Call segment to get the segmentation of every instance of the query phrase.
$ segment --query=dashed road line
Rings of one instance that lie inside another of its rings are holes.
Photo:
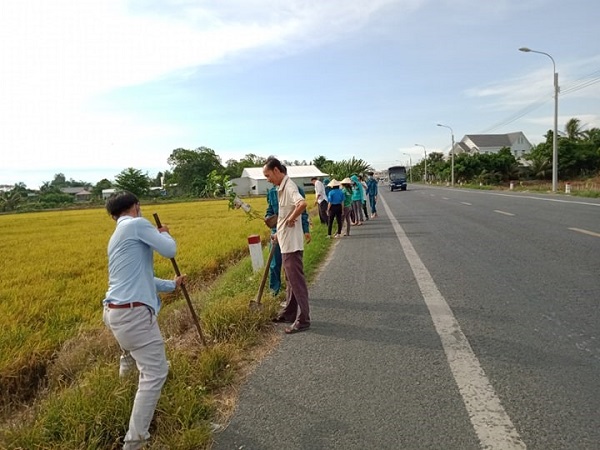
[[[600,233],[598,233],[583,229],[571,227],[570,227],[567,229],[574,231],[584,234],[591,235],[589,236],[599,237],[600,239]]]
[[[515,214],[499,210],[494,210],[494,212],[505,215],[510,216],[515,216]]]
[[[406,258],[411,268],[442,344],[449,366],[465,405],[472,425],[479,439],[482,449],[525,449],[526,447],[501,403],[452,311],[437,287],[433,279],[383,197],[381,201],[400,243]]]
[[[472,204],[467,202],[460,202],[460,203],[468,206],[472,206]]]
[[[450,200],[449,199],[448,197],[442,197],[442,199],[446,200]]]

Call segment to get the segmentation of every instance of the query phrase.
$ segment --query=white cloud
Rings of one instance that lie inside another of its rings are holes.
[[[528,106],[549,99],[553,99],[554,91],[551,66],[541,68],[524,75],[491,83],[486,85],[469,89],[464,93],[469,97],[486,99],[487,105],[502,110]],[[559,84],[561,91],[559,99],[567,96],[571,98],[600,98],[600,82],[578,89],[577,87],[590,80],[600,81],[600,72],[595,70],[600,62],[600,56],[569,62],[556,70],[559,72]]]
[[[2,57],[0,73],[0,121],[4,130],[0,147],[10,149],[10,156],[3,160],[4,168],[14,170],[24,167],[74,167],[84,164],[89,155],[127,159],[122,150],[130,146],[130,151],[141,150],[141,144],[173,136],[177,130],[111,112],[109,116],[90,111],[87,105],[91,98],[118,88],[140,84],[176,74],[182,77],[187,69],[218,62],[229,56],[252,49],[268,48],[270,56],[299,50],[364,25],[372,13],[395,1],[391,0],[361,0],[350,2],[295,1],[227,0],[210,3],[184,0],[128,2],[121,0],[83,1],[63,0],[6,0],[0,7],[0,53]],[[128,159],[139,159],[139,154]]]

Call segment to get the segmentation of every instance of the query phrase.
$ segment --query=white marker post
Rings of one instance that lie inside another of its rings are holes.
[[[249,249],[252,263],[253,271],[256,272],[264,267],[264,262],[260,236],[258,235],[252,235],[248,237]]]

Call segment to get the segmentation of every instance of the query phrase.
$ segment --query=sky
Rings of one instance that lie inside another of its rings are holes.
[[[0,185],[21,182],[34,189],[62,172],[67,178],[95,183],[104,178],[111,180],[129,166],[155,176],[157,172],[171,169],[167,161],[173,149],[211,147],[223,160],[239,159],[250,153],[306,162],[321,155],[336,161],[353,157],[364,159],[376,169],[417,163],[428,152],[450,152],[452,133],[457,142],[466,134],[523,132],[533,145],[539,143],[553,126],[554,109],[553,62],[547,55],[517,51],[521,46],[550,54],[555,62],[560,84],[558,126],[561,131],[569,118],[579,118],[583,128],[600,127],[600,2],[587,0],[232,0],[3,0],[0,4]]]

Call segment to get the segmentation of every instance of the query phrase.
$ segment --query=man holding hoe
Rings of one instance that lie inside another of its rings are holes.
[[[280,322],[293,323],[284,330],[287,335],[307,330],[310,326],[308,290],[303,270],[304,233],[299,218],[306,208],[306,201],[301,195],[297,186],[286,174],[285,168],[278,159],[269,156],[263,168],[263,172],[268,181],[278,187],[278,199],[279,211],[276,232],[273,236],[277,241],[281,249],[283,266],[287,280],[286,305],[274,322]]]
[[[157,314],[160,308],[160,299],[156,292],[170,292],[182,284],[185,276],[178,276],[173,280],[164,280],[154,277],[153,262],[154,250],[166,258],[174,258],[176,251],[176,244],[165,225],[157,229],[147,220],[141,217],[140,205],[136,196],[128,192],[120,192],[107,199],[106,209],[116,222],[116,228],[108,244],[109,287],[104,300],[104,321],[115,337],[123,352],[121,359],[120,372],[121,377],[135,364],[139,371],[138,387],[129,422],[129,429],[124,440],[124,450],[139,450],[150,437],[148,430],[169,369],[163,339],[157,323]]]
[[[278,296],[281,286],[282,255],[279,245],[272,241],[271,244],[276,246],[273,252],[273,256],[269,268],[269,284],[271,292],[274,296]],[[274,186],[267,190],[267,207],[265,215],[265,219],[279,214],[279,208],[277,186]],[[306,242],[307,243],[311,241],[309,218],[306,209],[301,216],[302,227]],[[299,194],[305,199],[305,191],[298,185]],[[271,234],[273,235],[277,232],[276,223],[271,227]],[[287,168],[283,165],[284,174],[287,174]]]

